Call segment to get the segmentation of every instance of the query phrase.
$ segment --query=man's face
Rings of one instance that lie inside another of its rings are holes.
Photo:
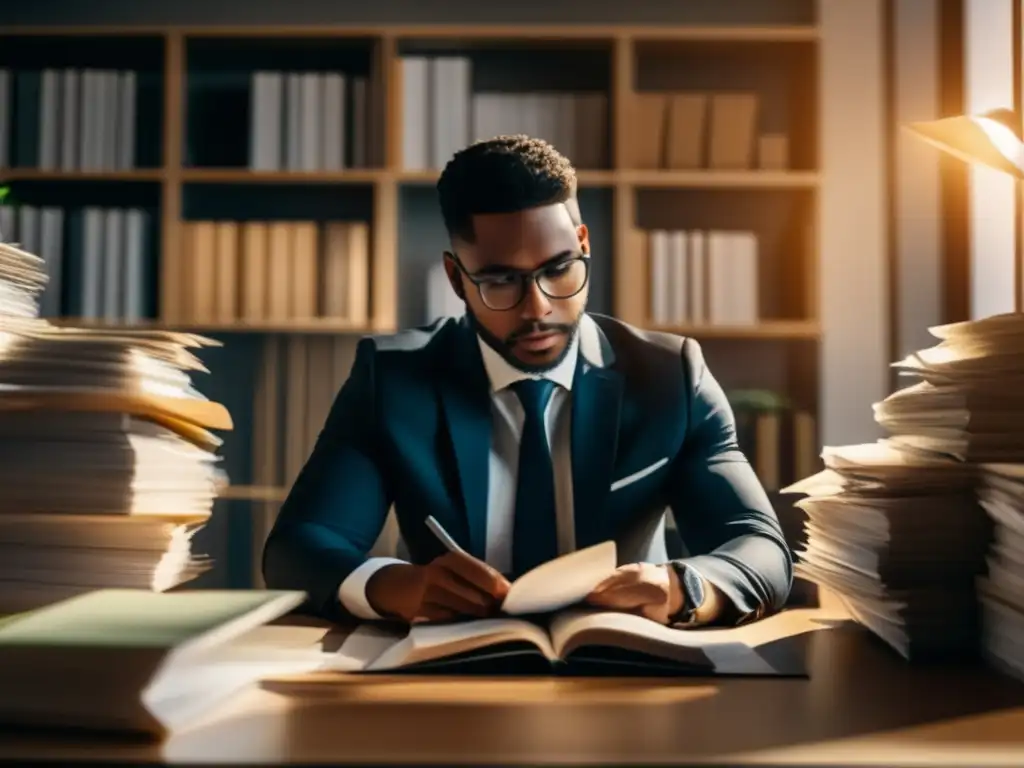
[[[574,226],[566,206],[560,203],[512,213],[478,215],[474,217],[475,243],[456,241],[454,246],[457,257],[472,279],[446,258],[447,274],[457,292],[461,293],[485,340],[512,362],[528,370],[542,370],[560,361],[570,343],[586,304],[590,284],[569,298],[553,298],[542,291],[538,282],[556,296],[565,293],[564,286],[572,286],[573,275],[581,275],[584,265],[570,261],[590,251],[586,226]],[[521,301],[510,309],[499,309],[514,300],[515,285],[520,284],[519,276],[542,269],[537,280],[527,281]],[[489,301],[485,303],[475,282],[483,281],[483,290]]]

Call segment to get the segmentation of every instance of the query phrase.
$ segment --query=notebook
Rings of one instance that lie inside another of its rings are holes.
[[[285,651],[245,642],[248,634],[300,605],[306,596],[300,592],[268,591],[206,591],[159,593],[142,590],[108,589],[88,593],[0,623],[0,723],[7,725],[65,726],[112,731],[137,732],[163,736],[183,726],[248,685],[266,676],[297,674],[319,668],[324,661],[320,653]]]

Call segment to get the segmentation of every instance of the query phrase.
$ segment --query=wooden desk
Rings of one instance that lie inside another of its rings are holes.
[[[0,735],[0,760],[73,765],[80,761],[255,764],[320,763],[483,765],[579,764],[882,765],[942,765],[953,766],[1024,765],[1024,686],[982,669],[929,669],[909,666],[859,628],[846,624],[834,610],[804,608],[747,627],[752,642],[769,643],[788,637],[806,643],[811,679],[661,680],[590,680],[522,679],[494,681],[336,675],[328,682],[269,683],[238,698],[200,724],[179,733],[162,745],[144,745],[91,738],[52,735]]]

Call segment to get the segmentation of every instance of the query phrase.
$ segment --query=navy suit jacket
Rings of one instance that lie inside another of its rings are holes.
[[[580,349],[571,400],[571,445],[576,546],[581,548],[611,539],[617,541],[620,563],[643,561],[670,507],[689,555],[685,560],[733,601],[739,618],[757,617],[783,605],[792,583],[792,559],[768,497],[737,445],[733,412],[694,340],[668,334],[642,331],[611,318],[588,314],[580,325]],[[263,571],[268,587],[307,591],[312,611],[331,619],[347,618],[337,595],[342,581],[366,560],[393,506],[413,563],[426,563],[446,551],[423,522],[432,514],[469,553],[484,559],[492,421],[490,388],[475,335],[465,320],[445,319],[424,328],[360,340],[351,374],[335,401],[313,451],[284,504],[264,549]],[[660,469],[614,491],[612,484],[667,457]]]

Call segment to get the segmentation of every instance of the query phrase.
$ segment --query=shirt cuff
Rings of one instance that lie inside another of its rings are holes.
[[[378,557],[369,559],[354,570],[341,584],[338,594],[339,600],[343,608],[358,619],[367,620],[379,620],[383,618],[371,606],[366,596],[366,586],[372,575],[385,566],[408,563],[400,559],[385,557]]]

